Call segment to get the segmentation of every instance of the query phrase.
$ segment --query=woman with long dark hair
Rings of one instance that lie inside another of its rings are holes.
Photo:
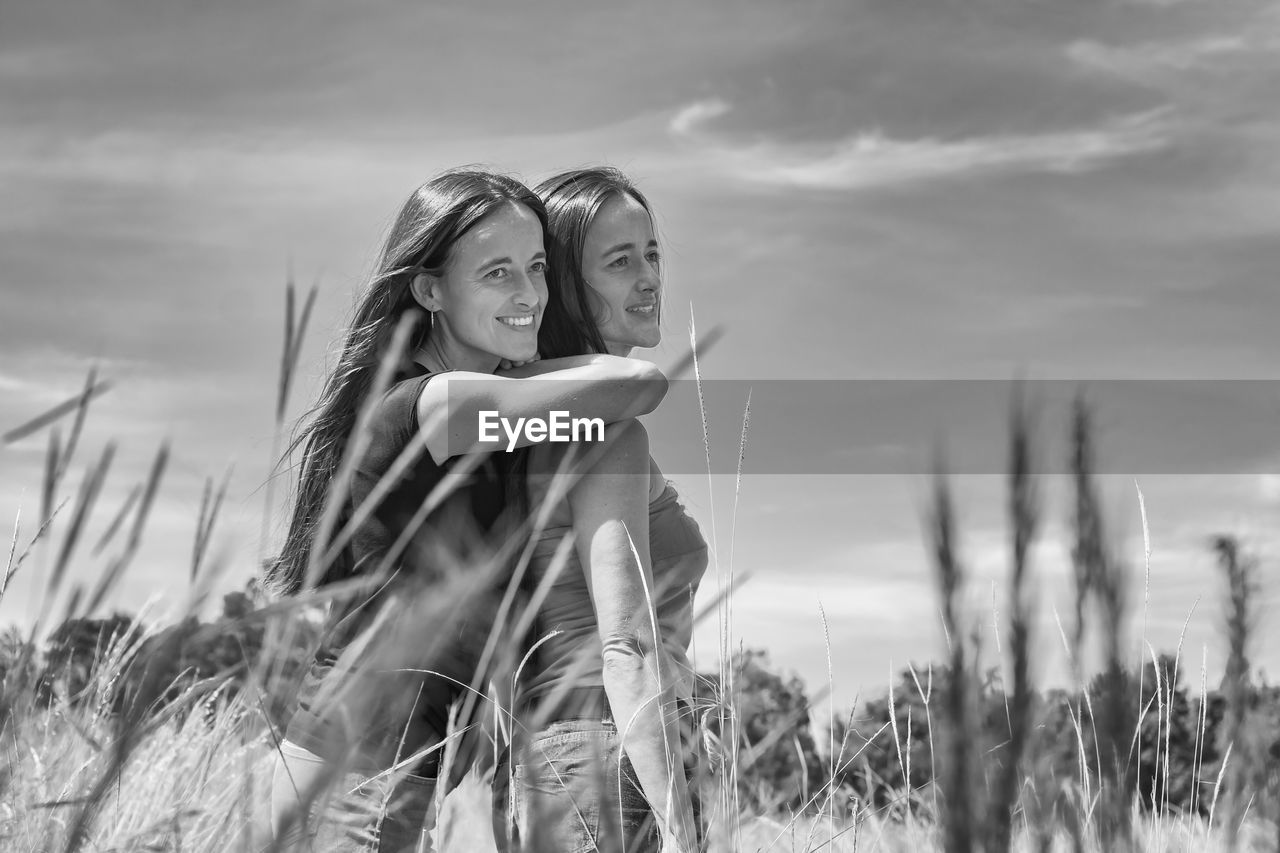
[[[528,573],[535,583],[554,571],[559,541],[572,530],[577,554],[555,574],[536,617],[538,644],[522,677],[520,702],[526,716],[544,721],[516,756],[511,803],[517,832],[548,837],[565,850],[612,849],[673,852],[696,849],[698,833],[677,715],[690,715],[694,674],[687,655],[693,627],[693,596],[707,566],[707,543],[648,453],[647,437],[638,426],[554,510],[534,549]],[[547,319],[540,334],[542,354],[550,358],[595,353],[626,357],[633,348],[659,344],[662,282],[660,252],[649,202],[626,176],[613,168],[566,171],[538,185],[548,212],[547,245],[552,281],[563,302]],[[544,501],[563,449],[539,446],[528,453],[530,501]],[[642,683],[629,676],[637,670],[650,674]],[[608,494],[604,502],[592,490]]]
[[[550,294],[546,280],[545,208],[536,195],[511,177],[478,170],[454,170],[418,187],[401,209],[360,298],[343,350],[291,450],[302,449],[299,480],[286,542],[268,577],[280,593],[319,591],[333,598],[328,633],[301,688],[277,761],[272,798],[273,828],[279,837],[309,838],[319,849],[383,851],[430,848],[426,838],[441,743],[450,729],[450,708],[484,677],[485,651],[510,574],[503,508],[508,504],[511,454],[469,452],[476,443],[476,412],[493,409],[509,417],[548,417],[552,410],[586,411],[612,424],[652,410],[665,394],[666,380],[656,369],[627,359],[599,356],[558,359],[538,366],[554,383],[493,376],[501,362],[519,364],[537,358],[537,334]]]

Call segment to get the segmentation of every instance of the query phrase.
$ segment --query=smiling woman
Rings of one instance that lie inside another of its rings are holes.
[[[430,313],[434,330],[421,349],[423,357],[432,361],[436,367],[490,373],[496,368],[495,357],[517,363],[532,360],[537,354],[537,324],[547,302],[546,263],[541,219],[526,205],[508,204],[493,212],[458,240],[446,265],[436,269],[424,268],[411,279],[410,289],[415,300]]]
[[[528,572],[548,589],[537,615],[538,645],[524,671],[519,708],[544,723],[518,753],[511,777],[509,833],[528,839],[535,830],[564,850],[611,849],[672,853],[698,849],[699,829],[684,759],[688,751],[681,729],[693,720],[693,670],[687,654],[693,627],[693,598],[708,563],[706,542],[649,455],[648,435],[637,425],[625,430],[604,461],[551,508],[550,520],[535,544]],[[541,341],[548,357],[593,352],[625,357],[634,348],[660,344],[661,259],[647,200],[617,169],[586,169],[559,174],[537,188],[547,205],[554,290],[564,299],[549,315]],[[564,446],[541,445],[530,452],[528,485],[532,502],[546,501]],[[563,539],[573,534],[575,559],[556,572]],[[552,826],[535,826],[537,815],[555,815]]]
[[[650,211],[631,193],[617,193],[604,200],[584,234],[580,270],[582,280],[589,288],[585,292],[598,318],[597,326],[607,351],[616,355],[627,355],[633,347],[655,348],[661,341],[660,320],[660,254]]]
[[[550,360],[543,365],[558,377],[553,383],[494,377],[500,363],[534,359],[539,325],[547,300],[543,203],[517,180],[488,172],[453,170],[423,185],[404,204],[361,299],[341,357],[293,447],[304,449],[290,531],[270,578],[281,592],[294,593],[341,580],[353,581],[330,613],[329,630],[304,682],[278,758],[273,789],[273,826],[278,838],[310,838],[318,849],[344,851],[428,850],[439,750],[450,728],[450,708],[485,678],[484,651],[510,577],[505,484],[515,458],[508,454],[480,454],[463,462],[449,445],[450,427],[474,435],[474,417],[463,426],[448,407],[489,407],[511,418],[544,418],[572,398],[609,423],[651,411],[666,391],[657,368],[609,355]],[[413,322],[425,309],[429,322]],[[465,729],[472,717],[455,722]]]

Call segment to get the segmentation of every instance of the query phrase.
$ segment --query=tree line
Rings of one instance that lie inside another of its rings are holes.
[[[731,698],[723,694],[717,673],[702,676],[694,716],[706,772],[727,772],[724,757],[736,742],[734,774],[741,806],[761,814],[777,810],[901,815],[933,812],[938,795],[935,783],[947,758],[937,736],[938,696],[945,695],[951,672],[937,664],[907,667],[883,694],[835,715],[833,728],[813,720],[810,694],[801,678],[777,670],[765,651],[746,649],[733,657]],[[1124,730],[1131,742],[1127,774],[1144,809],[1206,815],[1232,784],[1260,794],[1280,788],[1280,686],[1247,679],[1237,743],[1225,741],[1229,704],[1222,688],[1193,695],[1182,661],[1162,654],[1139,670],[1094,677],[1084,689],[1055,688],[1032,694],[1032,742],[1023,759],[1022,774],[1035,790],[1062,792],[1064,779],[1083,792],[1105,771],[1092,709],[1116,697],[1115,707],[1129,708]],[[206,623],[192,617],[144,636],[134,617],[120,613],[104,618],[70,618],[53,631],[36,654],[14,628],[0,634],[0,683],[33,685],[37,702],[95,706],[115,714],[143,702],[157,712],[198,684],[214,685],[230,697],[249,689],[264,722],[282,729],[293,694],[320,637],[319,623],[296,624],[289,646],[269,642],[270,620],[254,618],[262,599],[254,586],[225,595],[219,615]],[[1009,738],[1009,700],[996,670],[962,673],[970,682],[970,739],[980,778],[990,784],[1005,768]],[[267,648],[275,656],[268,681],[254,681]],[[1024,807],[1060,811],[1062,803],[1024,800]],[[1276,797],[1258,796],[1259,812],[1272,810]],[[1235,762],[1237,773],[1223,773],[1224,759]],[[1058,784],[1035,786],[1036,779],[1053,779]]]

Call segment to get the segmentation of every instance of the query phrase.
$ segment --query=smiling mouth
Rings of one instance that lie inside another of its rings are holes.
[[[643,316],[651,316],[655,314],[657,307],[657,302],[644,305],[633,306],[625,310],[629,313],[639,314]]]
[[[499,322],[514,328],[519,328],[531,326],[535,317],[531,314],[522,316],[510,317],[501,317],[497,318]]]

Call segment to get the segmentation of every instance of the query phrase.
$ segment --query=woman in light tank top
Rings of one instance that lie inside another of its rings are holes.
[[[631,517],[626,525],[639,566],[611,566],[609,550],[593,543],[592,513],[618,512],[616,507],[600,510],[570,496],[556,503],[533,552],[529,583],[546,592],[537,616],[536,645],[520,677],[518,705],[525,719],[540,724],[516,750],[510,782],[508,831],[541,848],[574,851],[603,849],[671,853],[697,849],[697,816],[685,768],[679,715],[690,716],[694,674],[687,655],[693,627],[693,597],[707,566],[707,543],[648,453],[647,438],[630,448]],[[661,278],[659,248],[648,201],[620,171],[605,168],[567,171],[536,187],[548,210],[547,246],[550,270],[565,304],[547,314],[540,336],[540,352],[549,358],[591,352],[625,356],[635,347],[655,347],[660,341]],[[530,506],[543,505],[564,445],[533,447],[528,458]],[[648,695],[629,694],[612,672],[638,666],[657,674]],[[654,648],[646,649],[626,632],[625,612],[641,623],[657,622]],[[556,551],[571,530],[577,539],[575,551],[556,573]],[[615,448],[607,454],[611,461],[628,454]],[[651,595],[655,613],[650,617],[646,599]]]

